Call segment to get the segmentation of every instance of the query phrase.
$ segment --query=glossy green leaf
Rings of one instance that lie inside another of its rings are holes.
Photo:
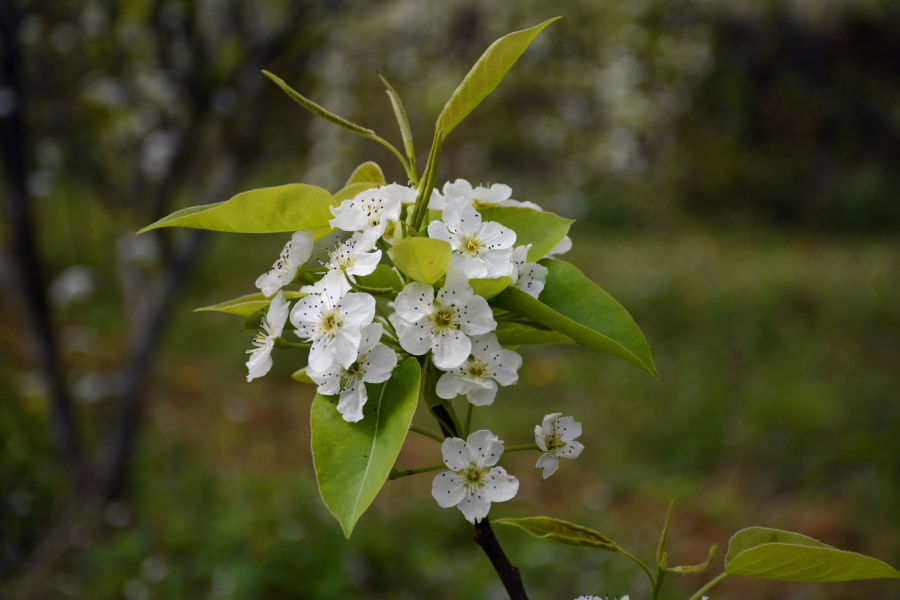
[[[380,263],[372,274],[364,276],[356,276],[356,282],[360,285],[371,288],[391,288],[399,292],[404,288],[403,283],[400,277],[390,266]]]
[[[403,104],[398,94],[382,75],[379,72],[379,76],[386,87],[386,92],[389,97],[400,129],[410,167],[413,173],[417,173],[416,159],[411,130],[406,112]]]
[[[656,371],[648,345],[641,331],[628,312],[612,297],[585,277],[577,268],[563,261],[546,259],[539,262],[548,268],[546,283],[539,300],[515,288],[509,288],[493,300],[493,305],[521,315],[567,336],[580,343],[616,356],[646,371],[656,377]]]
[[[186,208],[176,212],[143,229],[139,233],[162,227],[185,227],[239,233],[257,233],[290,232],[302,230],[312,230],[314,237],[319,240],[333,230],[328,223],[333,216],[330,210],[335,200],[329,192],[319,187],[303,184],[290,184],[282,186],[252,190],[237,195],[229,200],[213,204]]]
[[[504,76],[539,33],[548,25],[561,17],[556,17],[529,29],[511,33],[495,41],[483,54],[462,81],[444,107],[438,119],[438,126],[443,138],[497,86]]]
[[[368,161],[359,165],[353,172],[345,184],[345,187],[358,183],[373,183],[379,186],[385,185],[386,181],[381,167],[376,163],[372,161]]]
[[[261,292],[243,296],[214,305],[194,309],[194,312],[214,311],[228,313],[246,317],[269,306],[273,298],[266,298]],[[284,297],[289,300],[305,297],[308,294],[294,291],[284,291]]]
[[[515,231],[517,235],[515,247],[533,244],[528,254],[528,260],[533,262],[542,258],[560,242],[568,233],[570,227],[574,221],[569,219],[565,219],[553,213],[539,211],[531,208],[521,207],[491,207],[478,209],[482,216],[483,221],[495,221]]]
[[[304,367],[292,373],[292,378],[297,381],[304,383],[313,384],[315,385],[315,382],[307,375],[306,371],[307,367]]]
[[[306,98],[294,90],[281,79],[268,71],[261,71],[280,87],[289,96],[304,108],[322,118],[338,126],[348,130],[354,133],[368,137],[374,135],[374,131],[357,125],[338,116],[312,101]]]
[[[393,246],[388,253],[395,266],[403,273],[414,280],[432,285],[444,275],[451,261],[452,251],[450,244],[442,240],[419,237],[409,237]]]
[[[346,423],[337,410],[338,396],[316,395],[311,410],[311,442],[316,476],[322,498],[329,511],[338,519],[348,539],[358,520],[374,499],[388,477],[405,439],[417,404],[420,374],[420,369],[416,360],[410,357],[395,370],[390,380],[381,384],[366,384],[368,399],[364,409],[364,418],[356,423]]]
[[[550,344],[577,344],[573,339],[559,332],[516,326],[518,327],[498,328],[495,332],[500,344],[505,347],[527,345]]]
[[[754,527],[740,531],[733,536],[729,544],[725,570],[728,575],[742,576],[773,580],[807,582],[832,582],[882,578],[900,578],[900,572],[882,561],[855,553],[842,551],[800,534],[765,528]]]
[[[603,550],[618,553],[623,552],[622,548],[616,543],[600,533],[581,526],[557,519],[546,517],[530,517],[528,518],[511,518],[499,519],[494,523],[510,525],[521,528],[536,537],[552,543]]]
[[[344,201],[352,199],[362,192],[379,186],[378,184],[371,182],[359,182],[357,183],[349,184],[343,188],[334,195],[335,205],[338,205]]]
[[[511,277],[499,277],[501,278],[483,279],[470,279],[469,283],[473,289],[474,293],[483,297],[489,300],[493,298],[506,289],[509,285],[511,281]]]

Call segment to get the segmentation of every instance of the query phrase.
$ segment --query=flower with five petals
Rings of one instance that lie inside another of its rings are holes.
[[[571,416],[562,417],[560,413],[553,413],[545,416],[542,424],[535,427],[535,442],[543,453],[537,462],[535,469],[543,469],[542,479],[546,479],[557,471],[559,464],[559,458],[566,458],[573,459],[580,455],[584,447],[581,443],[574,440],[582,434],[582,425],[574,420]]]

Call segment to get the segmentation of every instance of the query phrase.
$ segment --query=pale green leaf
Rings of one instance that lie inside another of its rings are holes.
[[[273,298],[267,298],[260,292],[257,293],[251,294],[243,296],[217,304],[194,309],[194,312],[214,311],[228,313],[246,317],[256,312],[269,306]],[[305,297],[308,294],[294,291],[283,291],[284,297],[289,300]]]
[[[501,278],[481,279],[470,279],[469,283],[473,289],[474,293],[483,297],[489,300],[493,298],[506,289],[509,285],[511,281],[511,277],[499,277]]]
[[[359,135],[367,137],[374,135],[374,131],[355,124],[343,118],[338,116],[312,101],[306,98],[294,90],[281,79],[266,70],[261,71],[273,81],[286,93],[299,104],[307,110],[328,121],[336,125]]]
[[[396,119],[397,119],[411,171],[416,174],[417,170],[416,159],[411,130],[406,112],[400,97],[394,89],[379,72],[379,76],[386,87],[386,91],[392,104]]]
[[[334,195],[336,205],[338,205],[344,201],[354,199],[359,193],[379,186],[378,184],[371,182],[359,182],[347,185]]]
[[[443,129],[440,133],[442,139],[497,86],[504,76],[539,33],[548,25],[561,17],[556,17],[529,29],[511,33],[495,41],[478,60],[455,91],[444,107],[438,119],[438,129]]]
[[[368,161],[359,165],[353,172],[345,184],[346,187],[356,183],[373,183],[380,186],[386,185],[386,181],[381,167],[376,163],[372,161]]]
[[[499,519],[494,523],[516,526],[539,538],[552,543],[603,550],[618,553],[624,552],[620,546],[602,534],[581,526],[557,519],[546,517],[530,517],[528,518],[509,518]]]
[[[656,371],[648,345],[641,331],[628,312],[612,297],[585,277],[577,268],[563,261],[546,259],[539,262],[549,269],[545,286],[538,300],[515,288],[509,288],[493,300],[493,305],[521,315],[567,336],[580,343],[616,356],[646,371],[656,377]]]
[[[315,385],[315,382],[307,375],[306,371],[307,367],[304,367],[292,373],[292,378],[297,381],[304,383],[313,384]]]
[[[442,240],[419,237],[409,237],[394,245],[388,253],[395,266],[403,273],[414,280],[432,285],[444,275],[452,257],[452,250],[450,244]]]
[[[738,532],[730,541],[725,570],[728,575],[787,581],[812,582],[831,582],[883,578],[900,578],[900,572],[884,562],[859,554],[839,550],[800,534],[765,528],[753,527]]]
[[[400,365],[387,382],[380,384],[366,384],[368,399],[364,409],[364,418],[356,423],[346,423],[337,410],[338,396],[316,395],[311,410],[311,442],[316,476],[322,498],[326,506],[340,523],[348,539],[358,520],[374,499],[388,477],[405,439],[417,404],[420,374],[419,366],[415,358],[409,358]]]
[[[567,235],[573,220],[563,218],[549,212],[544,212],[525,207],[487,207],[478,209],[484,221],[495,221],[515,231],[517,235],[515,247],[533,244],[528,253],[528,261],[533,262],[542,258],[551,250]]]
[[[185,227],[239,233],[257,233],[290,232],[310,229],[317,240],[333,231],[328,223],[333,216],[330,210],[335,200],[329,192],[319,187],[303,184],[291,184],[282,186],[252,190],[240,194],[224,202],[187,208],[176,212],[143,229],[139,233],[162,227]]]
[[[369,275],[355,277],[357,283],[362,286],[372,288],[391,288],[399,292],[404,288],[403,283],[400,277],[390,266],[383,264],[378,264],[374,272]]]

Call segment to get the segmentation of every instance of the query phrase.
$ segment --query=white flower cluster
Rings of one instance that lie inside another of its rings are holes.
[[[337,409],[348,423],[363,420],[367,395],[365,383],[387,382],[398,363],[398,355],[424,356],[430,352],[433,364],[444,372],[436,384],[436,394],[445,400],[464,395],[473,406],[493,404],[499,387],[516,384],[523,358],[516,352],[502,348],[494,331],[498,325],[488,301],[475,293],[469,280],[509,277],[511,285],[538,299],[549,271],[544,266],[527,260],[531,245],[516,246],[516,233],[498,222],[484,221],[478,209],[491,206],[514,207],[541,210],[536,204],[511,200],[512,191],[507,185],[473,186],[461,178],[431,193],[428,209],[441,214],[426,227],[429,237],[449,242],[453,255],[441,288],[407,280],[393,302],[379,304],[356,279],[372,274],[401,230],[399,222],[418,194],[415,189],[395,184],[369,189],[333,208],[330,225],[349,234],[317,269],[307,272],[302,268],[313,254],[313,235],[306,230],[294,234],[271,269],[257,279],[256,284],[266,298],[275,296],[252,343],[248,381],[266,374],[272,367],[271,351],[281,337],[288,317],[301,341],[310,346],[306,375],[318,385],[319,394],[340,395]],[[448,437],[443,444],[444,462],[450,470],[437,476],[432,493],[441,507],[457,506],[472,523],[486,516],[492,502],[507,501],[517,493],[518,480],[496,464],[504,450],[503,442],[487,430],[471,433],[466,440]],[[583,448],[575,439],[582,427],[571,418],[550,414],[535,430],[535,442],[543,453],[537,464],[545,479],[558,469],[558,458],[576,458]],[[289,303],[280,288],[299,281],[306,296]],[[572,245],[566,237],[550,254],[566,252]]]

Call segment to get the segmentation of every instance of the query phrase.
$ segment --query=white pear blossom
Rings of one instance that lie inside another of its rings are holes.
[[[267,312],[259,321],[259,328],[251,342],[256,348],[245,352],[251,355],[246,364],[248,368],[247,382],[249,382],[268,373],[272,366],[271,352],[274,347],[275,340],[281,336],[284,325],[288,317],[290,307],[282,292],[278,291]]]
[[[258,278],[255,283],[256,287],[268,298],[277,292],[280,288],[291,283],[295,276],[298,268],[308,261],[311,256],[313,248],[313,236],[311,231],[306,230],[294,233],[291,239],[285,246],[278,259],[269,270]]]
[[[549,272],[547,268],[539,264],[527,262],[527,253],[533,245],[529,244],[525,246],[520,246],[515,249],[512,254],[513,272],[512,277],[511,286],[522,290],[536,299],[538,298],[545,285],[546,277]]]
[[[560,413],[553,413],[545,416],[542,425],[537,425],[534,430],[536,443],[543,453],[538,460],[535,469],[543,469],[542,479],[546,479],[558,470],[560,457],[573,459],[579,456],[584,448],[582,444],[574,440],[582,434],[582,425],[574,420],[571,416],[562,417]]]
[[[466,180],[458,179],[453,182],[446,182],[443,188],[443,195],[448,201],[458,197],[465,197],[471,204],[475,201],[482,205],[492,205],[504,207],[525,207],[542,210],[540,206],[531,202],[522,202],[510,199],[512,192],[510,187],[504,184],[494,184],[489,187],[480,186],[474,187]]]
[[[471,337],[472,349],[469,357],[462,365],[443,374],[436,385],[436,392],[439,397],[446,399],[452,399],[461,394],[465,394],[471,404],[478,406],[489,405],[494,401],[499,385],[514,385],[518,380],[518,370],[522,364],[522,358],[518,353],[502,348],[495,334],[489,333]]]
[[[432,350],[434,363],[438,368],[446,370],[453,369],[464,363],[471,352],[472,345],[468,336],[484,334],[496,329],[497,325],[487,301],[483,297],[475,295],[463,272],[450,266],[447,271],[446,282],[435,297],[434,289],[429,285],[417,282],[410,283],[398,295],[394,305],[395,313],[390,314],[389,319],[396,329],[401,347],[412,355],[422,355]]]
[[[557,255],[566,253],[570,251],[572,247],[572,240],[567,234],[558,244],[547,253],[547,257],[553,258]]]
[[[346,422],[357,422],[363,419],[363,408],[367,400],[367,394],[365,383],[380,383],[388,380],[397,364],[396,352],[379,342],[383,333],[383,325],[379,323],[371,323],[361,328],[361,338],[357,360],[347,368],[336,362],[326,369],[319,371],[307,368],[307,375],[318,384],[318,393],[328,395],[340,393],[337,409]]]
[[[443,212],[442,221],[432,221],[428,228],[429,237],[449,242],[453,251],[451,264],[463,270],[468,278],[496,278],[510,275],[512,271],[511,256],[517,233],[496,222],[482,222],[481,216],[466,199],[460,197],[449,201]]]
[[[504,442],[487,430],[481,430],[470,434],[466,440],[459,438],[446,438],[441,445],[444,464],[450,469],[437,475],[433,482],[432,495],[442,508],[457,506],[468,521],[474,524],[487,516],[492,502],[501,502],[509,500],[517,493],[519,482],[515,477],[510,475],[501,467],[495,466],[504,450]]]
[[[382,257],[382,250],[374,249],[374,245],[377,240],[371,235],[362,232],[358,232],[337,246],[333,252],[329,252],[329,263],[322,263],[329,271],[315,284],[302,287],[300,291],[312,294],[321,293],[327,288],[333,288],[340,296],[352,290],[345,274],[355,282],[355,276],[363,276],[371,274],[376,268]]]
[[[352,199],[343,201],[340,206],[330,208],[335,218],[328,221],[331,226],[348,232],[361,231],[371,231],[375,241],[384,234],[388,222],[398,220],[400,216],[402,192],[403,187],[396,184],[366,190],[360,193]]]
[[[342,295],[327,287],[321,294],[308,296],[299,300],[291,311],[290,318],[298,336],[312,344],[307,365],[315,371],[325,371],[335,362],[347,369],[357,360],[362,335],[361,328],[373,321],[375,310],[375,299],[371,295],[363,293],[349,293]]]

